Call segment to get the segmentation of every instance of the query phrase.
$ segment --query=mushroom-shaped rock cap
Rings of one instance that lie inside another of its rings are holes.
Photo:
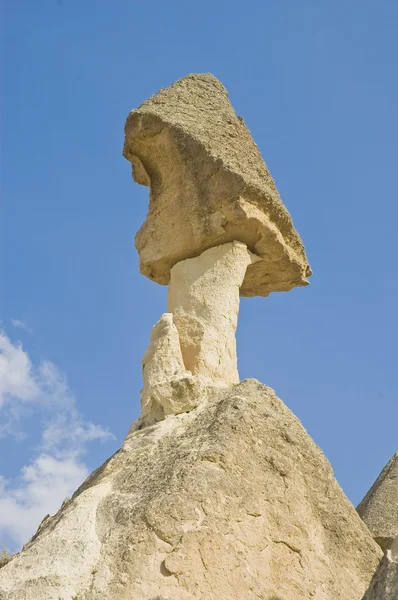
[[[245,243],[261,260],[249,266],[241,290],[243,296],[265,296],[274,291],[288,291],[294,287],[308,284],[307,278],[311,273],[300,237],[294,228],[290,215],[284,206],[258,149],[241,117],[237,117],[229,101],[227,92],[223,85],[211,74],[192,74],[161,90],[128,116],[125,128],[124,156],[131,162],[135,181],[150,187],[150,200],[147,218],[136,236],[136,246],[139,253],[141,273],[161,284],[169,284],[170,269],[179,261],[199,255],[208,248],[236,240]]]

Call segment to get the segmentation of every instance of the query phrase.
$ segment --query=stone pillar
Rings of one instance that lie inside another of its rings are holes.
[[[235,335],[237,324],[239,305],[239,289],[244,279],[247,267],[260,259],[250,252],[244,243],[235,241],[205,250],[200,256],[181,261],[172,267],[168,299],[168,311],[174,315],[173,320],[178,332],[185,369],[206,383],[224,386],[239,383],[237,364]]]

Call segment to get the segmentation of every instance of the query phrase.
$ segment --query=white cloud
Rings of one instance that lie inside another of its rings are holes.
[[[37,398],[39,394],[39,388],[34,374],[32,370],[31,362],[28,356],[23,350],[20,344],[14,345],[4,333],[0,331],[0,407],[4,405],[6,402],[15,398],[21,403],[25,403],[33,400]]]
[[[70,496],[88,475],[88,470],[84,463],[78,461],[75,456],[60,458],[42,453],[27,466],[22,469],[19,477],[13,483],[0,477],[0,531],[3,536],[7,535],[12,541],[16,548],[22,546],[33,534],[46,514],[53,514],[57,511],[65,497]]]
[[[14,327],[17,328],[22,329],[27,332],[29,333],[33,333],[33,330],[22,321],[18,319],[11,318],[11,322]]]
[[[42,425],[39,443],[32,458],[14,479],[7,479],[0,476],[0,544],[4,535],[12,540],[13,544],[19,547],[31,537],[46,514],[53,514],[58,509],[65,497],[71,495],[88,475],[88,469],[82,458],[89,442],[96,441],[104,441],[114,437],[100,426],[84,420],[76,407],[76,401],[67,383],[66,379],[52,362],[44,361],[35,367],[20,343],[13,343],[4,332],[0,332],[0,405],[2,409],[0,423],[0,437],[12,436],[20,438],[28,434],[23,427],[25,418],[39,413]]]

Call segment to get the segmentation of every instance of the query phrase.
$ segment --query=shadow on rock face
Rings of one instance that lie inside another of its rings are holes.
[[[397,600],[398,596],[398,554],[394,554],[398,547],[398,537],[394,543],[391,550],[387,551],[379,565],[365,594],[362,600]]]

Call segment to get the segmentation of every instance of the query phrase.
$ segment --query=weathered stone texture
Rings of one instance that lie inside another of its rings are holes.
[[[398,600],[398,537],[391,546],[391,547],[386,553],[381,562],[363,599],[364,600]]]
[[[395,538],[398,538],[398,453],[397,451],[382,471],[372,487],[358,506],[357,511],[368,527],[374,538],[384,550],[388,550]]]
[[[263,259],[249,266],[241,290],[241,295],[247,296],[260,295],[265,296],[274,291],[285,291],[308,283],[307,278],[311,273],[302,243],[280,198],[272,178],[242,118],[237,117],[229,101],[226,88],[211,74],[198,74],[187,76],[161,91],[131,112],[126,122],[124,155],[132,163],[134,180],[150,187],[150,200],[147,218],[136,237],[136,244],[140,257],[141,272],[158,283],[169,284],[170,270],[177,262],[199,255],[208,248],[236,240],[244,242],[251,251]]]
[[[0,600],[105,600],[152,600],[161,598],[171,600],[309,600],[361,600],[383,553],[335,481],[330,465],[296,418],[269,388],[251,379],[226,389],[214,389],[207,403],[185,414],[173,416],[129,435],[120,450],[89,478],[55,516],[46,520],[35,538],[0,573]]]

